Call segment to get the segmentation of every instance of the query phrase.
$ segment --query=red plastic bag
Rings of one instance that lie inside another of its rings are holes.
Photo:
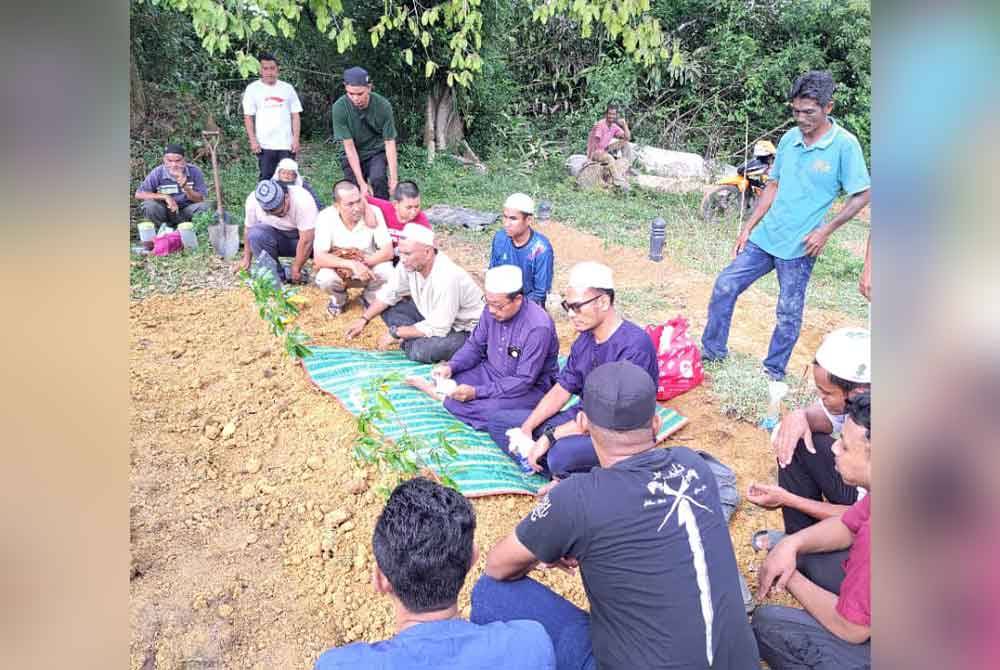
[[[699,385],[703,380],[704,376],[699,348],[691,339],[687,332],[688,324],[685,318],[678,316],[662,325],[646,326],[645,330],[651,339],[657,352],[659,375],[657,391],[657,400],[663,401],[677,396]]]
[[[180,251],[184,248],[180,232],[176,231],[172,231],[158,236],[154,238],[154,243],[153,254],[161,256]]]

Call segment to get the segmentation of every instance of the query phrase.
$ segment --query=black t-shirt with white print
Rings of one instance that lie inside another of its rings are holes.
[[[759,668],[757,648],[742,602],[736,561],[712,471],[695,452],[684,447],[656,448],[610,466],[571,476],[552,489],[516,528],[517,539],[541,561],[552,562],[567,556],[577,558],[590,605],[593,652],[600,670],[673,668],[746,670]]]

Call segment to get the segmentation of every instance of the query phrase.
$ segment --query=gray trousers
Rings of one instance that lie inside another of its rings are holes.
[[[871,668],[871,640],[862,644],[853,644],[839,639],[803,609],[769,605],[757,608],[752,618],[752,624],[762,659],[774,670],[858,670]],[[820,554],[800,555],[797,567],[806,577],[823,588],[838,594],[844,577],[841,563],[847,556],[847,550]]]
[[[142,200],[141,207],[144,218],[152,222],[158,226],[165,223],[172,226],[191,220],[196,213],[212,210],[212,205],[207,201],[192,203],[178,209],[176,213],[170,211],[162,201],[154,200]]]
[[[449,360],[464,343],[470,333],[452,330],[449,334],[443,337],[423,337],[403,340],[402,347],[407,357],[411,360],[426,363],[434,363]],[[410,326],[424,319],[411,299],[406,298],[383,312],[381,317],[387,326]]]

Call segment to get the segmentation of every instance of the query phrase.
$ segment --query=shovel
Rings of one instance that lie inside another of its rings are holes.
[[[215,223],[208,226],[209,239],[215,252],[225,259],[229,259],[236,255],[239,249],[238,225],[232,224],[229,214],[223,211],[223,204],[217,157],[217,149],[222,133],[217,129],[201,131],[203,136],[210,150],[214,184],[216,195],[217,211],[214,219]]]

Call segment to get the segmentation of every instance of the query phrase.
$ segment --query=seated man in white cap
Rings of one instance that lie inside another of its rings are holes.
[[[790,535],[831,516],[839,516],[864,495],[863,489],[846,483],[835,467],[832,446],[835,440],[832,433],[840,434],[843,429],[848,401],[870,390],[871,372],[870,332],[866,329],[849,327],[836,330],[828,334],[817,351],[813,365],[813,378],[821,400],[808,407],[791,412],[784,417],[772,435],[772,442],[779,465],[778,484],[752,483],[748,492],[748,500],[764,508],[782,508],[785,532]],[[774,545],[784,533],[763,530],[753,535],[752,544],[756,549],[767,549]]]
[[[524,193],[516,193],[509,196],[503,205],[503,229],[496,232],[492,242],[489,268],[504,265],[516,265],[522,269],[524,295],[529,300],[545,307],[546,298],[552,285],[554,262],[554,252],[550,242],[546,237],[532,228],[535,206],[533,199]]]
[[[313,198],[316,204],[318,210],[322,210],[325,206],[308,179],[303,176],[299,170],[298,162],[291,158],[283,158],[279,162],[272,178],[276,181],[289,185],[293,184],[304,188]]]
[[[373,208],[370,214],[374,218],[375,228],[370,227],[365,223],[366,204],[358,187],[351,182],[343,180],[334,186],[334,205],[325,209],[317,216],[313,254],[317,286],[331,294],[328,313],[335,317],[341,313],[347,301],[347,288],[364,288],[363,297],[366,304],[374,301],[375,291],[387,281],[392,272],[393,244],[380,210]]]
[[[486,308],[472,334],[449,361],[435,367],[431,375],[440,380],[452,380],[455,386],[444,398],[444,407],[461,420],[477,430],[485,430],[489,418],[499,410],[512,409],[532,409],[552,386],[559,371],[558,360],[559,344],[553,321],[544,309],[524,298],[521,269],[512,265],[503,265],[488,270],[485,275],[485,292]],[[408,378],[408,382],[435,397],[440,397],[434,385],[421,378]]]
[[[378,341],[382,349],[401,346],[408,358],[419,362],[434,363],[449,359],[464,343],[477,324],[482,313],[484,297],[482,291],[468,273],[435,247],[433,231],[412,222],[404,228],[399,247],[400,261],[383,287],[377,291],[374,302],[367,307],[361,317],[352,323],[345,333],[349,339],[356,337],[375,316],[381,315],[390,331]]]
[[[614,284],[611,268],[589,260],[573,266],[561,306],[569,314],[572,324],[579,334],[573,344],[566,364],[558,375],[557,382],[532,410],[509,410],[496,413],[486,428],[496,443],[509,452],[508,429],[519,427],[526,438],[536,442],[526,459],[536,471],[561,479],[575,472],[587,472],[599,463],[590,436],[583,432],[575,419],[581,404],[561,411],[572,395],[582,396],[585,379],[592,370],[605,363],[617,361],[630,361],[648,373],[654,384],[658,383],[658,366],[655,349],[649,337],[641,327],[620,317],[614,306]]]
[[[269,178],[258,183],[253,193],[248,196],[245,205],[244,253],[240,261],[236,262],[235,270],[247,270],[253,258],[259,266],[270,269],[278,286],[282,281],[298,283],[303,281],[303,266],[312,254],[317,209],[314,201],[307,191],[300,186],[283,184]],[[278,262],[281,256],[294,256],[289,273],[285,272]]]

